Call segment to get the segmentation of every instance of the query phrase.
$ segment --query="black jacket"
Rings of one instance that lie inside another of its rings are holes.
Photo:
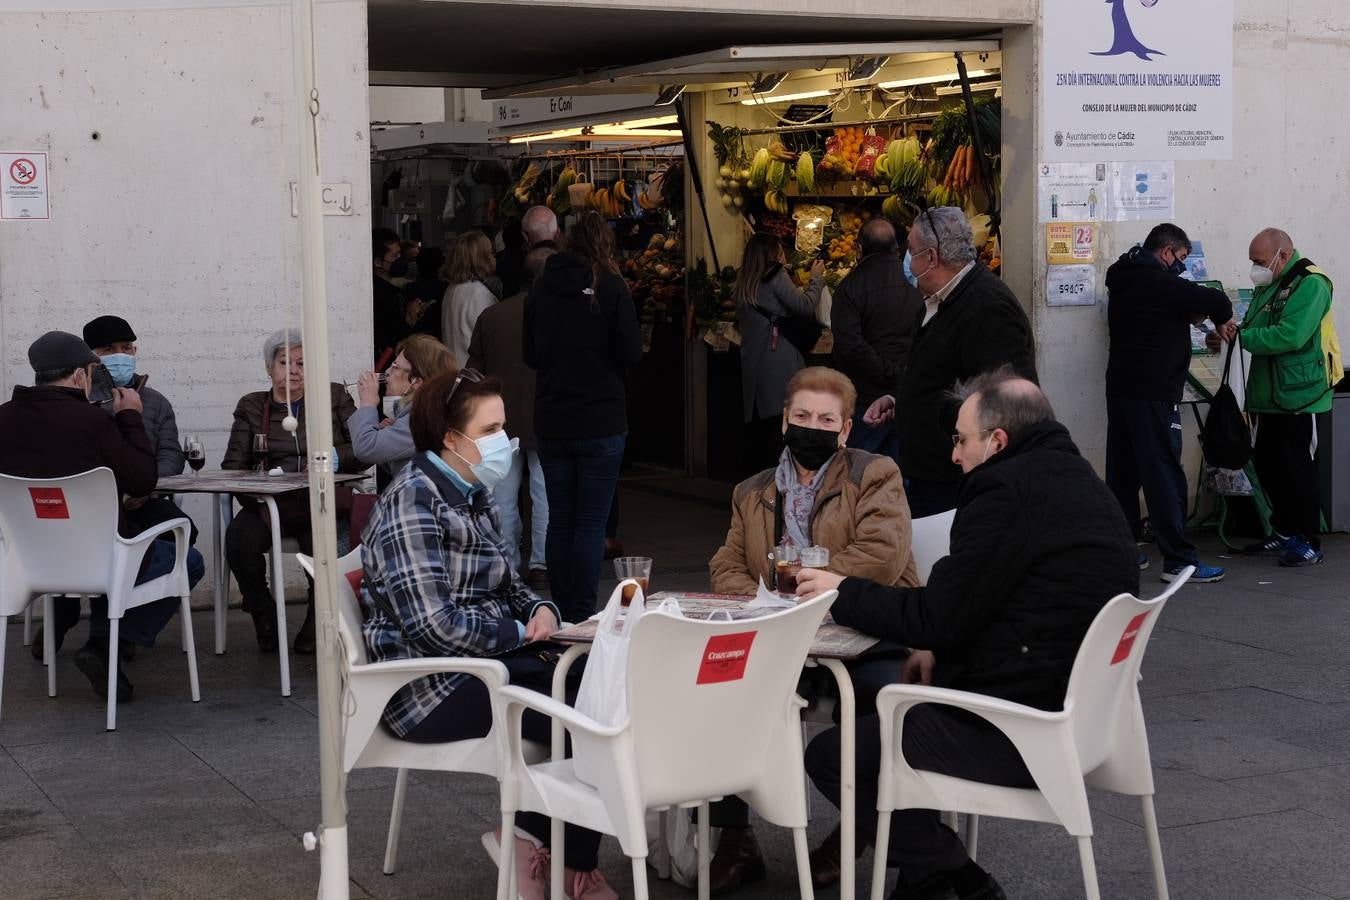
[[[887,640],[936,653],[934,684],[990,695],[1052,711],[1062,708],[1070,672],[1082,639],[1096,614],[1115,595],[1140,591],[1136,547],[1116,499],[1081,456],[1062,424],[1049,421],[1032,427],[966,477],[960,491],[948,555],[936,563],[924,588],[890,588],[856,578],[845,579],[831,613],[837,622]]]
[[[627,432],[625,372],[642,359],[642,341],[635,308],[624,278],[609,272],[594,280],[591,264],[573,253],[560,253],[550,257],[526,297],[524,309],[523,350],[525,363],[537,371],[533,427],[540,439],[573,440],[618,435]]]
[[[1196,316],[1205,316],[1219,326],[1232,318],[1232,305],[1223,292],[1174,276],[1149,252],[1137,246],[1109,267],[1106,276],[1110,346],[1106,378],[1106,396],[1116,398],[1180,402],[1191,355],[1190,322]]]
[[[907,355],[923,304],[921,294],[905,280],[901,259],[894,250],[866,255],[840,284],[833,298],[830,320],[834,343],[830,364],[853,380],[858,396],[859,410],[864,409],[879,397],[894,390]]]
[[[89,404],[82,390],[59,386],[15,387],[11,402],[0,405],[0,452],[0,473],[29,478],[55,478],[73,475],[101,467],[112,469],[120,493],[133,497],[145,497],[153,491],[158,479],[158,464],[139,412],[126,409],[112,416],[98,407]],[[119,505],[119,532],[126,538],[138,533],[129,523],[124,510]]]
[[[904,477],[951,484],[959,479],[960,469],[951,462],[951,442],[957,407],[946,397],[957,382],[1008,364],[1020,374],[1036,382],[1035,355],[1030,321],[1010,289],[983,265],[979,263],[956,286],[927,325],[921,325],[925,309],[921,305],[915,319],[917,328],[896,394],[896,414],[901,470]]]
[[[373,280],[373,314],[374,340],[373,355],[377,363],[386,350],[391,350],[412,333],[413,329],[406,323],[404,299],[402,292],[396,285],[376,275]],[[389,362],[394,360],[391,354]]]

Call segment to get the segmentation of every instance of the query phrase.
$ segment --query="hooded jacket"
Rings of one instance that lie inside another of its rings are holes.
[[[892,391],[905,361],[923,308],[922,295],[906,281],[900,256],[893,249],[866,255],[840,284],[833,297],[830,318],[834,342],[830,364],[853,380],[858,396],[858,409],[865,409],[877,398]]]
[[[624,278],[608,271],[595,278],[591,264],[581,256],[566,251],[550,257],[525,298],[522,340],[525,363],[537,372],[534,407],[534,429],[537,437],[546,440],[578,440],[619,435],[627,432],[625,371],[642,361],[642,341],[634,305]]]
[[[1223,292],[1184,279],[1169,272],[1151,252],[1135,246],[1108,269],[1105,282],[1109,292],[1108,311],[1110,347],[1106,377],[1106,397],[1179,403],[1192,356],[1190,326],[1192,318],[1202,316],[1220,325],[1232,318],[1232,305]]]
[[[1139,592],[1137,549],[1117,500],[1080,454],[1063,425],[1045,421],[1030,428],[966,476],[960,488],[948,555],[935,564],[925,587],[895,589],[851,576],[843,582],[831,614],[839,623],[886,640],[936,653],[935,685],[980,693],[1048,710],[1062,709],[1071,669],[1086,631],[1101,608],[1116,595]]]

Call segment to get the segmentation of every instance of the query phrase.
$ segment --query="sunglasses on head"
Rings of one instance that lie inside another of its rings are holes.
[[[476,369],[468,368],[460,370],[445,398],[445,404],[447,409],[457,389],[462,382],[478,383],[484,380],[484,375]]]

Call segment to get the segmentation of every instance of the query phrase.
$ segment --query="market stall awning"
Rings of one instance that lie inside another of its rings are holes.
[[[954,52],[981,53],[997,52],[1001,45],[997,39],[972,39],[813,44],[739,45],[634,65],[602,69],[485,90],[483,96],[487,99],[545,96],[560,93],[655,91],[674,85],[695,85],[704,90],[735,87],[778,73],[810,71],[814,76],[836,76],[841,87],[855,80],[874,80],[880,69],[869,64],[885,64],[890,58],[941,55],[949,56]]]

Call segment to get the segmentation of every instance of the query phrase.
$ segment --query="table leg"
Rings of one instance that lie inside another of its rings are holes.
[[[550,879],[552,900],[563,900],[563,889],[564,877],[563,854],[557,849],[564,847],[564,821],[553,817],[550,832],[551,862]],[[552,685],[552,698],[561,703],[566,703],[565,691],[567,674],[573,662],[590,649],[588,644],[575,644],[568,647],[559,660],[555,668]],[[551,761],[559,761],[565,757],[565,727],[556,719],[551,722]]]
[[[282,697],[291,696],[291,685],[289,661],[289,649],[283,576],[282,538],[279,523],[279,514],[274,497],[269,495],[263,498],[269,510],[272,542],[271,549],[271,586],[276,609],[278,644]]]
[[[214,597],[215,651],[216,655],[223,655],[226,650],[227,638],[226,634],[229,585],[229,577],[224,548],[225,534],[232,502],[229,495],[216,494],[210,496],[212,513],[211,519],[212,558],[214,582]]]
[[[856,866],[856,829],[855,806],[856,776],[855,741],[856,716],[854,691],[848,670],[842,661],[833,659],[818,659],[818,663],[831,671],[838,685],[840,700],[840,723],[841,758],[840,773],[841,782],[840,797],[840,898],[851,898],[855,896]]]

